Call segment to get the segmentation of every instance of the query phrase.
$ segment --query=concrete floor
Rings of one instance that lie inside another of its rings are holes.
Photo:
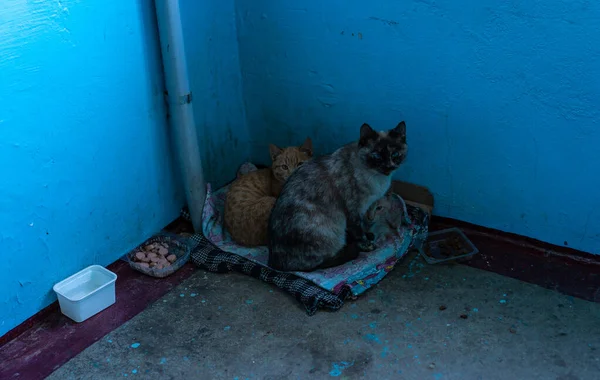
[[[150,379],[316,379],[336,377],[348,379],[362,378],[375,379],[598,379],[600,371],[600,304],[585,301],[492,273],[464,266],[429,266],[420,259],[410,256],[376,287],[355,301],[349,301],[339,312],[320,312],[309,318],[295,300],[273,287],[246,276],[235,274],[211,274],[200,270],[152,306],[84,351],[52,374],[48,379],[108,379],[130,377]]]

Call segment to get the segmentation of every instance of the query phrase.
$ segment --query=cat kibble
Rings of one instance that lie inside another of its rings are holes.
[[[155,243],[145,245],[142,249],[134,253],[132,257],[132,261],[135,262],[144,268],[150,268],[160,270],[170,267],[177,259],[177,255],[169,253],[169,246],[164,243],[159,243],[155,242]]]

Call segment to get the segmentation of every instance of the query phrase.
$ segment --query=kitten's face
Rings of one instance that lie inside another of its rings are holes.
[[[389,201],[386,196],[376,201],[367,211],[365,216],[368,223],[373,223],[377,220],[381,218],[382,215],[386,213],[389,208]]]
[[[391,191],[388,191],[383,197],[379,199],[371,205],[367,212],[365,216],[368,223],[373,223],[380,219],[384,216],[391,210],[393,206],[392,201],[393,203],[393,195]]]
[[[406,142],[406,126],[403,120],[395,128],[388,131],[378,132],[374,131],[368,124],[363,124],[360,131],[360,138],[358,143],[359,149],[359,155],[367,167],[377,171],[387,176],[394,172],[404,160],[408,151],[408,146]]]
[[[276,179],[282,183],[285,182],[294,171],[305,162],[312,158],[312,142],[310,138],[307,138],[303,145],[299,147],[294,147],[280,148],[272,144],[269,146],[272,162],[272,171]]]

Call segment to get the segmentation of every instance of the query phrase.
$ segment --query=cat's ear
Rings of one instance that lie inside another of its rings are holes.
[[[388,134],[391,138],[395,139],[406,140],[406,125],[405,121],[401,121],[394,129],[390,130]]]
[[[276,161],[275,160],[280,153],[284,150],[280,148],[273,144],[271,144],[270,143],[269,148],[271,159],[272,161]]]
[[[369,140],[370,140],[377,137],[377,132],[372,129],[368,124],[364,123],[361,127],[360,130],[360,134],[359,145],[361,146],[365,146]]]
[[[301,151],[312,157],[313,153],[313,148],[312,141],[309,136],[307,138],[302,145],[302,146],[299,147],[300,151]]]

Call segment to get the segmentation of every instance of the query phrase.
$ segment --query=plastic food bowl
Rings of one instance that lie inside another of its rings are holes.
[[[129,262],[130,267],[137,271],[153,277],[162,278],[166,277],[172,274],[182,267],[189,259],[191,252],[191,248],[189,243],[189,239],[180,237],[174,234],[162,232],[156,235],[147,240],[131,251],[125,256],[125,260]],[[140,251],[144,251],[147,245],[166,244],[169,254],[175,255],[176,257],[175,261],[165,268],[161,269],[146,267],[135,261],[134,258],[135,254]]]
[[[428,264],[433,264],[458,260],[463,260],[471,257],[479,252],[477,248],[472,243],[463,233],[460,229],[456,228],[447,229],[430,233],[427,240],[419,250],[422,256]]]
[[[92,265],[54,285],[52,289],[56,292],[59,302],[61,312],[68,317],[76,322],[82,322],[110,306],[115,303],[116,298],[115,293],[115,282],[117,278],[116,274],[99,265]]]

